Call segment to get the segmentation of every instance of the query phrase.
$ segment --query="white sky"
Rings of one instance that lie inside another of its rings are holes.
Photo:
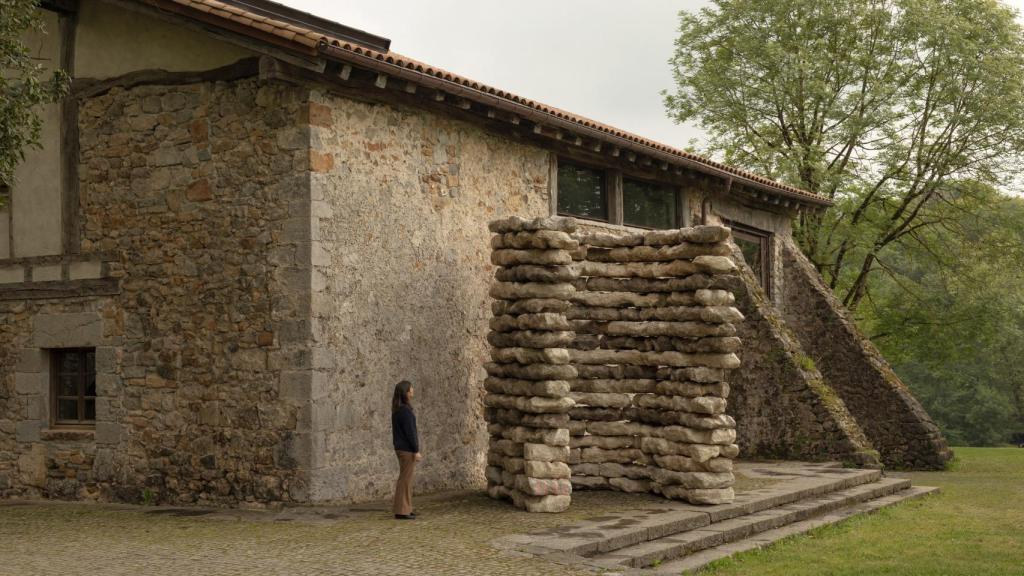
[[[704,0],[383,0],[376,2],[349,0],[276,0],[290,6],[391,39],[391,50],[514,93],[677,147],[686,147],[690,139],[702,137],[697,127],[675,125],[665,114],[660,91],[673,86],[668,60],[672,54],[680,10],[695,10],[709,3]],[[1006,1],[1020,11],[1024,6],[1024,0]]]

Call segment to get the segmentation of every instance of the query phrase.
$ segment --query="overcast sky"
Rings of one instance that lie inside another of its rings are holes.
[[[709,3],[702,0],[474,0],[390,0],[375,2],[348,0],[276,0],[293,7],[391,39],[391,50],[467,77],[680,148],[702,135],[695,127],[676,125],[666,117],[660,92],[673,86],[668,60],[672,54],[680,10],[695,10]],[[1006,2],[1021,10],[1024,0]]]

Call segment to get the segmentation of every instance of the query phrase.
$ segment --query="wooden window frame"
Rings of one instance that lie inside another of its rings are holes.
[[[85,355],[92,351],[94,358],[92,376],[95,383],[95,348],[88,347],[72,348],[53,349],[49,351],[50,361],[50,398],[51,426],[57,428],[95,428],[95,417],[91,420],[85,419],[85,408],[86,400],[91,399],[94,404],[94,411],[97,395],[89,396],[85,395],[89,371],[86,368]],[[58,395],[60,391],[61,359],[65,354],[81,354],[81,369],[78,374],[77,389],[78,394],[74,397]],[[65,420],[60,418],[59,403],[60,399],[76,399],[79,419],[75,420]]]
[[[648,227],[624,223],[623,192],[623,179],[659,186],[673,193],[675,198],[676,212],[673,226],[677,228],[684,227],[687,221],[686,210],[686,195],[683,188],[673,183],[657,180],[644,175],[640,175],[574,158],[557,155],[552,157],[550,173],[551,205],[551,214],[576,218],[583,220],[633,228],[652,230]],[[558,206],[558,167],[562,162],[602,173],[606,198],[608,219],[600,219],[559,211]]]
[[[553,204],[557,215],[598,222],[609,222],[614,216],[614,203],[612,199],[613,193],[609,171],[605,168],[588,163],[569,159],[571,160],[564,160],[565,165],[566,164],[594,171],[600,173],[602,181],[602,186],[605,198],[605,208],[608,215],[608,220],[604,219],[571,213],[558,210],[558,203],[556,194]],[[559,175],[559,167],[563,161],[560,157],[558,158],[553,167],[552,173],[555,180],[555,187],[557,190],[557,183]]]
[[[684,218],[682,214],[684,194],[678,186],[648,178],[638,177],[631,174],[624,174],[620,173],[619,183],[620,203],[623,207],[620,214],[621,218],[619,224],[633,228],[649,230],[657,229],[635,224],[629,224],[624,222],[624,202],[625,198],[624,189],[625,180],[631,180],[639,183],[651,185],[659,187],[668,192],[672,193],[675,206],[675,217],[672,225],[676,228],[680,228],[684,226]]]
[[[725,220],[725,224],[731,228],[734,238],[751,242],[756,242],[760,244],[761,260],[761,271],[753,271],[760,276],[763,291],[771,299],[773,286],[772,277],[772,270],[774,262],[772,246],[773,246],[773,233],[733,221]]]

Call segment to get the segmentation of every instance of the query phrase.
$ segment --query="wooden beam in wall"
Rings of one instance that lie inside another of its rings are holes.
[[[44,0],[40,3],[40,7],[47,10],[68,14],[78,13],[79,8],[79,4],[78,0]]]

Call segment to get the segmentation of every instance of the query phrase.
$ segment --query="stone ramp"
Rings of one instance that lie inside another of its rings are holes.
[[[880,470],[846,469],[830,464],[744,462],[739,465],[739,473],[753,483],[773,481],[771,485],[741,491],[733,503],[713,506],[696,506],[672,501],[587,520],[573,525],[527,535],[517,535],[495,544],[564,563],[579,564],[603,571],[676,574],[696,568],[741,550],[763,546],[782,538],[931,492],[930,488],[912,488],[908,479],[882,477]]]

